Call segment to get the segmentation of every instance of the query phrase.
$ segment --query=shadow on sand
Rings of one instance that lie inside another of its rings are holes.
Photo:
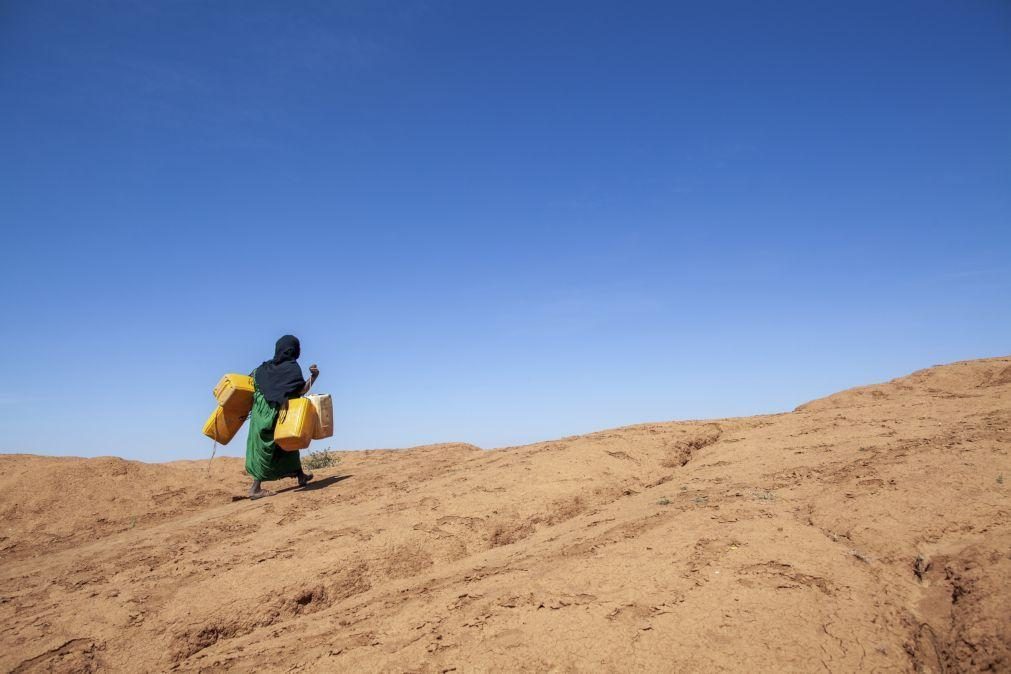
[[[336,475],[314,480],[304,487],[299,487],[295,485],[280,489],[272,490],[274,495],[295,491],[303,492],[324,489],[332,485],[353,477],[350,473],[343,475]],[[248,500],[248,496],[233,496],[232,501]]]

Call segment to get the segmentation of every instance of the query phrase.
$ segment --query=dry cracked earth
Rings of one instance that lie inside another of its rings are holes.
[[[248,484],[237,458],[152,465],[113,458],[85,459],[0,455],[0,669],[7,671],[572,671],[965,672],[1011,670],[1011,357],[933,367],[884,384],[849,390],[777,415],[692,422],[649,423],[532,445],[488,450],[460,444],[348,453],[306,490],[279,481],[277,496],[253,502],[241,498]]]

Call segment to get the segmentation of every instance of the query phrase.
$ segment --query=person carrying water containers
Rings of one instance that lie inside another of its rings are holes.
[[[274,493],[262,488],[261,482],[288,477],[296,477],[300,487],[305,486],[314,476],[310,473],[303,472],[299,451],[285,451],[276,444],[274,436],[280,411],[287,401],[305,395],[320,374],[316,364],[309,365],[310,379],[306,381],[297,360],[300,355],[300,344],[298,339],[291,335],[285,335],[276,341],[274,357],[258,366],[252,374],[254,385],[252,408],[249,417],[250,422],[245,461],[245,470],[254,479],[248,495],[250,499],[258,499]]]
[[[227,445],[239,431],[247,418],[251,421],[246,452],[245,470],[254,479],[249,498],[256,499],[272,494],[261,487],[262,481],[291,477],[297,478],[300,487],[304,487],[314,476],[303,471],[299,450],[308,448],[312,441],[333,436],[333,409],[331,395],[308,392],[320,373],[315,363],[310,366],[310,380],[304,380],[297,359],[300,354],[300,343],[294,336],[286,335],[277,341],[274,358],[263,363],[248,375],[230,373],[223,376],[213,390],[218,405],[204,424],[203,433],[216,442],[210,458],[212,462],[218,444]]]

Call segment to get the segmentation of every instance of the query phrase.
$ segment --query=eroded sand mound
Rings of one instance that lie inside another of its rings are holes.
[[[718,421],[646,424],[522,447],[485,451],[464,444],[348,454],[338,468],[319,472],[313,489],[286,491],[258,502],[232,501],[247,485],[238,459],[216,459],[209,476],[206,461],[148,465],[114,459],[55,459],[25,456],[0,456],[0,669],[17,671],[158,670],[476,671],[493,670],[1010,671],[1011,655],[1011,358],[953,364],[810,403],[789,414]]]

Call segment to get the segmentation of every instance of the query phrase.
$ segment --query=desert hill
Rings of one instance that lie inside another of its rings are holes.
[[[1011,357],[933,367],[888,383],[844,391],[785,414],[694,422],[649,423],[526,446],[486,451],[462,444],[350,453],[303,491],[279,481],[280,494],[259,501],[235,500],[249,485],[236,458],[152,465],[111,458],[70,459],[0,455],[0,669],[7,671],[457,671],[518,670],[691,671],[1011,671]]]

